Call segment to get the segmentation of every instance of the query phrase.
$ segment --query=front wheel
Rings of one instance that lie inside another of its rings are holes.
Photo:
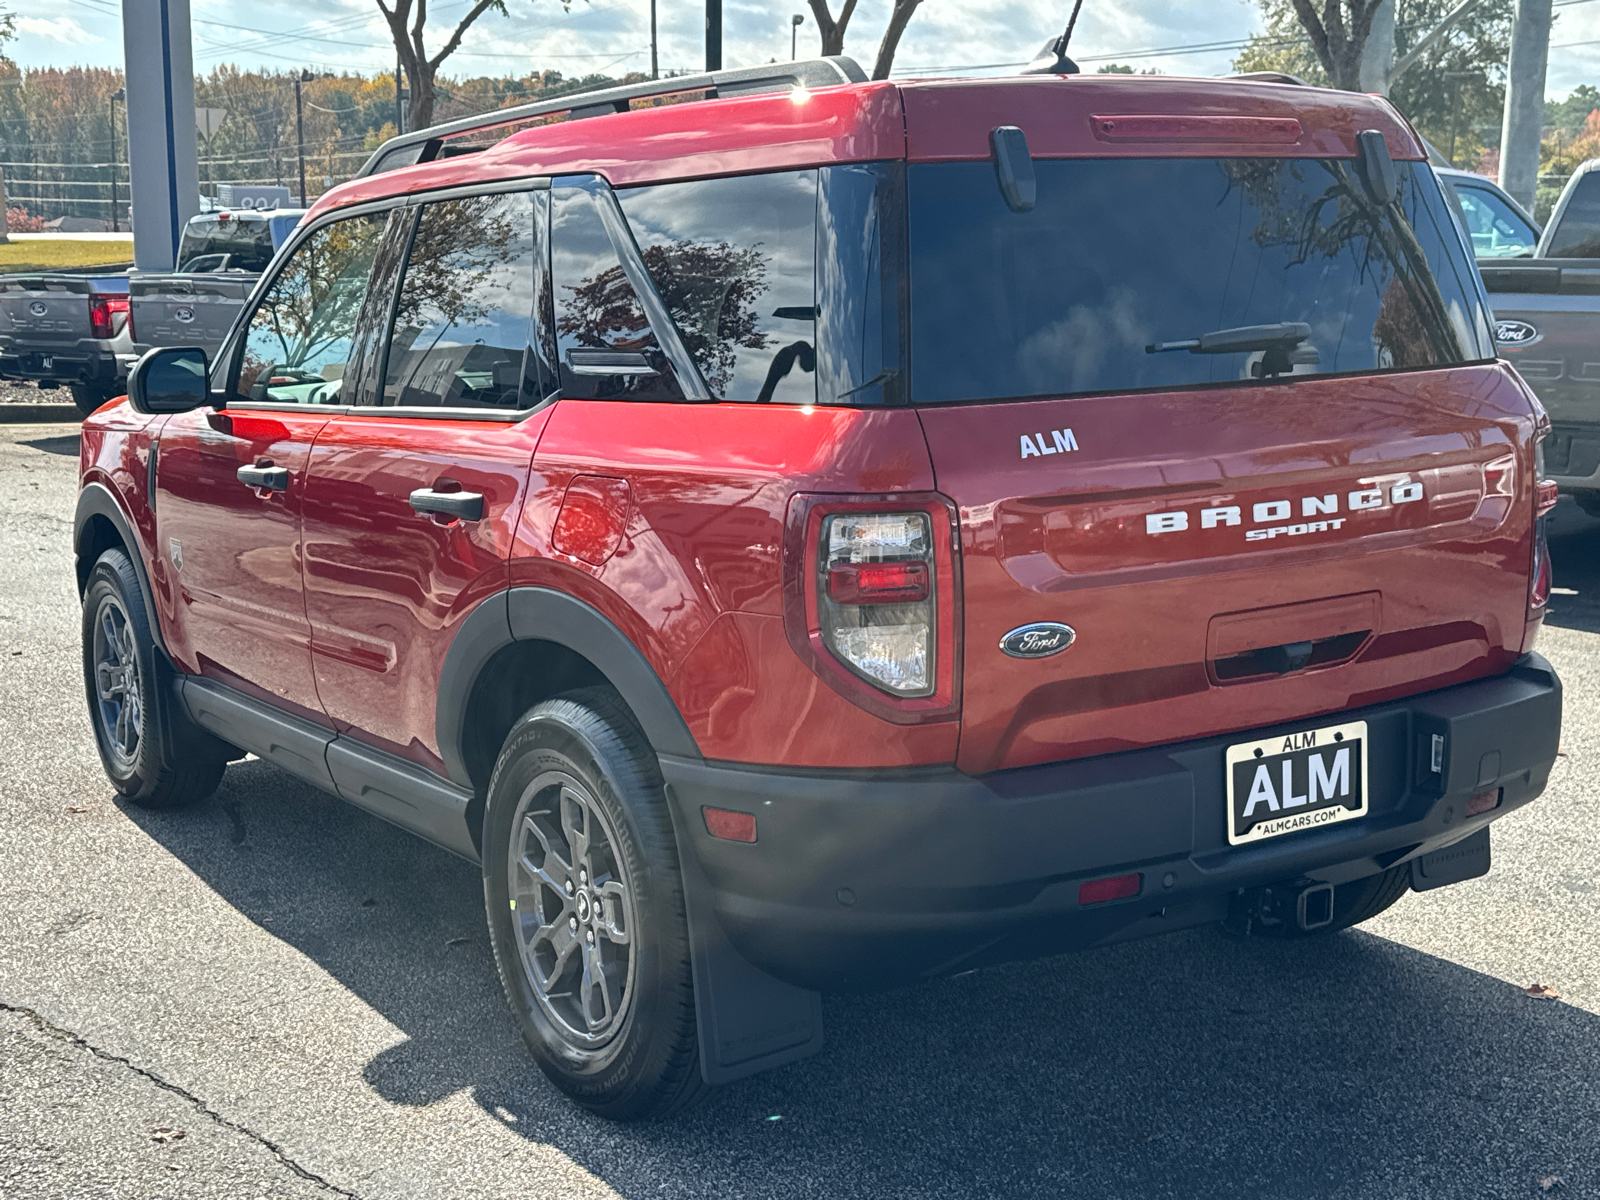
[[[231,748],[188,724],[182,713],[162,709],[161,681],[149,619],[132,562],[121,549],[111,549],[102,554],[91,570],[83,601],[82,648],[86,692],[96,743],[106,775],[118,793],[131,803],[148,808],[174,808],[191,804],[212,794],[222,778]]]
[[[708,1090],[701,1080],[685,903],[671,821],[655,756],[625,707],[609,689],[588,688],[542,703],[521,717],[506,740],[489,785],[481,847],[490,937],[501,979],[525,1041],[548,1079],[583,1108],[615,1120],[660,1117],[688,1105]]]

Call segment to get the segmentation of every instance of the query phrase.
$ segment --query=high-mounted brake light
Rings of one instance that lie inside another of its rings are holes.
[[[90,320],[92,336],[99,339],[110,339],[116,336],[122,327],[126,327],[131,339],[133,335],[129,297],[110,295],[90,297]]]

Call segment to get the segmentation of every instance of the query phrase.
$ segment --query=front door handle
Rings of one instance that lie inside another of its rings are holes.
[[[482,494],[460,491],[442,492],[424,488],[410,492],[409,504],[418,513],[434,514],[471,521],[481,520],[484,514],[484,498]]]
[[[268,464],[257,466],[253,465],[241,466],[236,473],[238,480],[247,486],[283,492],[287,490],[290,478],[289,469]]]

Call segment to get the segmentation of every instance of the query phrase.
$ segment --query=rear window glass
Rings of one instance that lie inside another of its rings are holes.
[[[227,221],[205,220],[193,223],[184,230],[179,249],[177,270],[207,272],[230,270],[259,273],[265,271],[274,254],[275,246],[271,228],[267,220],[231,218]]]
[[[1434,367],[1494,357],[1480,287],[1438,183],[1426,166],[1397,162],[1401,190],[1395,203],[1380,207],[1367,197],[1349,160],[1247,158],[1036,160],[1037,202],[1028,212],[1009,209],[989,162],[912,165],[907,174],[911,299],[912,401],[926,403],[1176,387],[1293,375]],[[1303,341],[1210,354],[1181,347],[1225,329],[1308,326]]]
[[[1554,258],[1589,258],[1600,257],[1600,172],[1591,172],[1582,176],[1568,200],[1551,232],[1551,244],[1544,256]]]

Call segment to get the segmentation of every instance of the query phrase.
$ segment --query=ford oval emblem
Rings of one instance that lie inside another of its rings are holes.
[[[1541,340],[1542,336],[1534,326],[1522,320],[1505,319],[1496,321],[1494,337],[1498,345],[1510,348],[1519,348],[1531,345]]]
[[[32,315],[38,317],[42,317],[48,314],[49,310],[48,306],[42,301],[34,301],[29,306],[29,310]]]
[[[195,316],[194,309],[187,307],[179,307],[174,312],[175,319],[184,323],[192,322]]]
[[[1030,659],[1048,657],[1064,651],[1074,643],[1076,636],[1075,630],[1069,626],[1058,622],[1038,622],[1016,628],[1004,635],[999,644],[1002,651],[1011,657]]]

